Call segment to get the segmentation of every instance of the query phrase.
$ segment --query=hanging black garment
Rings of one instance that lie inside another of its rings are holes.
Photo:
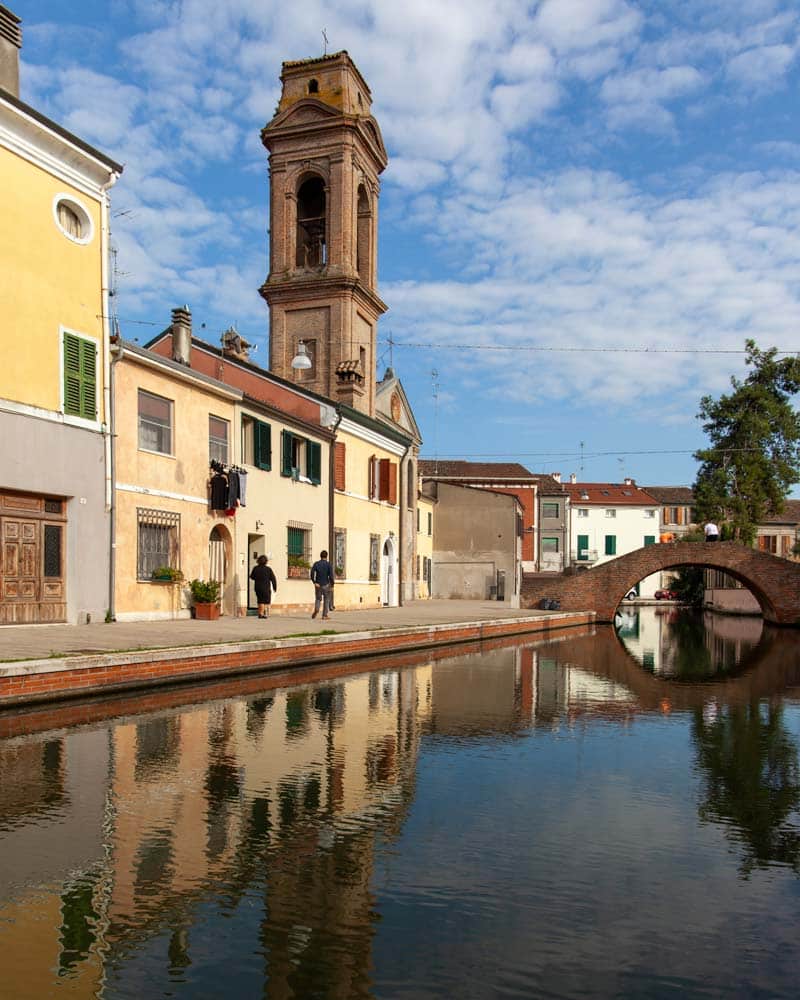
[[[212,510],[224,510],[228,508],[229,485],[227,477],[217,472],[212,478],[210,483],[211,503]]]
[[[228,493],[226,509],[232,509],[236,507],[240,498],[239,489],[239,474],[235,471],[228,471]]]

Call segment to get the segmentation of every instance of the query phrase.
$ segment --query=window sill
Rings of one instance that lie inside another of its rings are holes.
[[[143,448],[141,446],[137,449],[141,452],[148,454],[172,459],[174,460],[177,456],[173,453],[166,453]]]

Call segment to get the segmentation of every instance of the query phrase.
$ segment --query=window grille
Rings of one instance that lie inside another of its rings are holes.
[[[287,553],[288,577],[308,579],[311,564],[311,526],[301,522],[289,521],[287,527]]]
[[[44,530],[43,575],[48,578],[59,578],[62,574],[62,526],[46,524]]]
[[[137,508],[137,579],[142,580],[151,580],[156,570],[163,568],[180,569],[180,514],[156,509]]]
[[[379,563],[380,535],[370,534],[370,541],[369,580],[374,581],[379,580]]]
[[[334,570],[336,579],[343,579],[346,575],[346,529],[334,528]]]

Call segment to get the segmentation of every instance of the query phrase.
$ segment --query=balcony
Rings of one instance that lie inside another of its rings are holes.
[[[579,552],[573,549],[570,554],[570,559],[572,563],[591,565],[597,561],[598,557],[598,550],[591,550],[583,549]]]

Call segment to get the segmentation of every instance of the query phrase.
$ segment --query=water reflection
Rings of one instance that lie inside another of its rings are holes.
[[[637,609],[625,608],[618,612],[615,622],[616,632],[628,650],[646,669],[657,675],[687,681],[698,681],[731,675],[744,666],[761,639],[764,619],[756,616],[723,615],[689,608],[645,606]]]
[[[7,739],[0,741],[0,942],[4,991],[16,998],[51,996],[55,991],[81,997],[204,996],[318,997],[657,994],[666,987],[690,995],[717,981],[721,990],[792,995],[797,947],[791,936],[798,864],[800,634],[769,629],[748,651],[747,667],[724,675],[713,656],[704,684],[690,686],[689,639],[679,657],[659,646],[658,670],[644,671],[611,629],[566,632],[539,644],[491,643],[454,655],[415,653],[347,677],[342,667],[297,686],[274,674],[147,696],[87,708],[80,727],[53,728],[53,711],[3,718]],[[786,958],[753,971],[724,961],[731,923],[745,948],[774,949]],[[639,621],[625,640],[650,643],[651,625]],[[661,635],[684,636],[677,619]],[[661,942],[656,972],[650,941]],[[758,881],[767,865],[774,881]]]
[[[800,871],[800,826],[796,815],[800,801],[800,768],[798,764],[798,742],[785,725],[783,707],[769,702],[719,708],[714,701],[694,712],[692,732],[697,751],[697,763],[703,778],[703,796],[699,809],[700,819],[727,825],[730,836],[741,853],[741,871],[748,875],[754,868],[779,863]]]

